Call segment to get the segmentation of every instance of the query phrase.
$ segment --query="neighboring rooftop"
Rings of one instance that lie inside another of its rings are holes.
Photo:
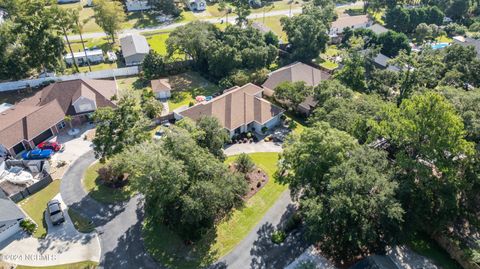
[[[25,218],[25,215],[13,201],[8,198],[4,192],[0,189],[0,222],[15,220],[19,220]]]
[[[263,90],[259,87],[250,83],[240,87],[236,86],[228,90],[223,94],[209,101],[206,101],[178,113],[181,115],[192,119],[197,120],[205,116],[215,116],[225,128],[232,130],[255,121],[260,124],[264,124],[274,117],[283,112],[283,109],[258,96]]]
[[[151,87],[154,93],[157,93],[171,91],[171,86],[168,79],[157,79],[151,81]]]
[[[86,51],[87,56],[93,56],[102,55],[103,57],[103,52],[101,49],[97,49],[95,50],[85,50],[85,52],[84,51],[74,52],[73,54],[75,58],[80,58],[85,57],[85,53]],[[66,55],[65,53],[64,59],[71,59],[72,57],[71,53],[67,53]]]
[[[95,101],[97,107],[114,106],[114,103],[110,99],[117,93],[115,81],[105,80],[77,79],[77,80],[58,82],[51,84],[38,92],[33,96],[23,100],[6,110],[0,113],[0,140],[8,149],[23,140],[31,140],[47,129],[64,119],[65,115],[75,115],[76,113],[72,105],[81,96],[86,97]]]
[[[148,54],[149,52],[149,46],[147,41],[145,37],[141,35],[137,34],[130,34],[120,38],[120,42],[122,51],[124,57],[128,57],[137,54]]]
[[[388,29],[383,26],[379,24],[374,24],[366,28],[372,30],[374,33],[378,35],[389,31]]]
[[[295,62],[295,63],[288,65],[270,73],[267,79],[261,87],[267,88],[273,90],[281,83],[286,81],[293,82],[300,81],[304,81],[307,86],[315,86],[319,84],[322,80],[328,80],[331,76],[327,73],[303,63],[299,62]]]
[[[397,66],[387,63],[392,59],[387,56],[381,53],[378,53],[373,59],[374,62],[382,67],[392,71],[398,72],[400,70]]]
[[[366,257],[366,258],[356,263],[354,266],[350,267],[350,269],[397,269],[397,267],[393,261],[387,256],[374,255],[372,256]]]
[[[480,57],[480,40],[468,37],[460,36],[454,36],[453,39],[454,43],[457,44],[464,46],[474,46],[477,53],[477,57]]]
[[[332,24],[331,28],[334,29],[339,29],[340,31],[348,27],[353,27],[361,25],[366,24],[370,21],[368,17],[368,15],[359,15],[355,16],[344,16],[340,17],[335,21]]]

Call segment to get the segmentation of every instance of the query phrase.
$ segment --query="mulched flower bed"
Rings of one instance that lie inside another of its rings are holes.
[[[269,179],[269,177],[267,173],[260,168],[258,167],[254,167],[251,172],[250,172],[245,175],[245,179],[247,180],[248,184],[248,191],[243,198],[245,201],[252,197],[254,195],[266,185]],[[235,165],[233,163],[229,166],[232,171],[236,171]]]

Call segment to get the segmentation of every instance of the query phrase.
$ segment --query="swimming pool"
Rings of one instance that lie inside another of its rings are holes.
[[[438,49],[442,49],[450,45],[448,44],[450,43],[439,43],[431,45],[432,49],[436,50]]]

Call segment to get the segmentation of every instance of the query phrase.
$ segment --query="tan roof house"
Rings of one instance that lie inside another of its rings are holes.
[[[267,79],[262,86],[264,89],[264,94],[268,96],[273,96],[275,88],[280,84],[287,81],[290,82],[304,81],[307,86],[314,86],[318,85],[321,81],[326,80],[330,78],[329,74],[318,69],[303,63],[299,62],[295,62],[295,63],[288,65],[270,73]],[[306,114],[309,114],[313,108],[318,103],[311,97],[307,97],[307,99],[299,105],[299,111]]]
[[[250,131],[254,131],[261,134],[264,127],[270,129],[276,126],[281,122],[280,118],[284,111],[283,109],[262,98],[262,93],[263,89],[253,84],[249,83],[241,87],[237,86],[227,90],[221,95],[209,101],[205,101],[182,111],[174,111],[175,117],[178,120],[184,117],[190,118],[196,121],[205,116],[212,116],[217,118],[225,129],[229,131],[231,137],[237,134]]]
[[[66,126],[64,120],[66,115],[72,116],[74,121],[79,121],[86,120],[88,115],[93,112],[99,107],[114,107],[115,103],[110,99],[118,92],[115,81],[101,80],[77,79],[77,80],[58,82],[52,84],[37,92],[34,96],[23,100],[6,110],[0,112],[0,144],[2,144],[9,150],[11,154],[15,155],[26,149],[31,149],[41,142],[53,136]]]
[[[159,79],[155,80],[151,80],[151,87],[154,94],[157,99],[163,99],[170,98],[172,89],[168,79]]]

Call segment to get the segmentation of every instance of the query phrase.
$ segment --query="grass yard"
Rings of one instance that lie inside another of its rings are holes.
[[[435,263],[440,266],[444,269],[461,269],[462,267],[454,260],[450,257],[448,253],[444,250],[431,238],[424,234],[418,234],[414,236],[414,239],[409,242],[408,245],[411,249],[421,255],[431,259]]]
[[[219,91],[219,87],[202,77],[197,73],[191,72],[187,72],[182,74],[169,77],[169,81],[171,85],[172,89],[172,97],[168,101],[170,112],[177,108],[187,105],[188,106],[190,102],[195,102],[195,97],[201,95],[208,96],[213,94]]]
[[[267,172],[270,177],[269,181],[260,191],[247,201],[244,207],[234,210],[230,216],[218,224],[215,230],[207,234],[203,239],[192,246],[186,246],[179,237],[162,225],[147,223],[144,227],[144,235],[146,247],[151,255],[163,264],[170,268],[196,268],[208,265],[229,252],[251,231],[280,196],[289,186],[279,184],[274,180],[273,175],[276,170],[276,165],[278,157],[278,153],[255,153],[250,155],[255,163]],[[235,156],[227,159],[227,163],[234,161]]]
[[[128,185],[127,185],[120,189],[114,189],[106,186],[102,184],[98,175],[98,169],[102,167],[103,164],[99,163],[95,163],[86,170],[83,180],[83,184],[85,189],[91,197],[99,202],[107,204],[128,200],[133,194],[133,192]]]
[[[42,238],[46,236],[47,232],[47,225],[44,218],[44,211],[45,213],[47,203],[56,195],[60,192],[60,180],[55,180],[48,185],[48,186],[31,196],[20,202],[19,205],[27,214],[37,225],[37,229],[33,235],[34,237],[38,238]]]
[[[89,261],[85,261],[83,262],[75,263],[62,265],[52,266],[41,267],[43,269],[92,269],[96,268],[98,264],[97,262]],[[40,267],[35,267],[25,266],[20,265],[15,268],[20,269],[37,269]]]
[[[338,68],[338,64],[334,62],[327,60],[326,60],[319,65],[329,70],[334,70]]]
[[[95,227],[91,221],[92,220],[90,220],[71,208],[68,208],[68,213],[74,225],[77,230],[78,231],[82,233],[89,233],[94,231]]]
[[[253,20],[264,24],[266,26],[271,29],[271,31],[275,33],[279,38],[281,40],[284,42],[288,41],[287,35],[283,32],[283,29],[281,25],[280,20],[280,19],[285,16],[274,16],[270,17],[265,17],[265,23],[262,16]]]
[[[162,55],[167,55],[167,51],[166,42],[169,36],[169,33],[162,33],[158,34],[149,36],[146,36],[147,40],[148,43],[151,49]]]
[[[436,42],[443,43],[452,43],[453,41],[453,39],[448,37],[449,36],[444,35],[442,36],[440,36],[435,39]]]

